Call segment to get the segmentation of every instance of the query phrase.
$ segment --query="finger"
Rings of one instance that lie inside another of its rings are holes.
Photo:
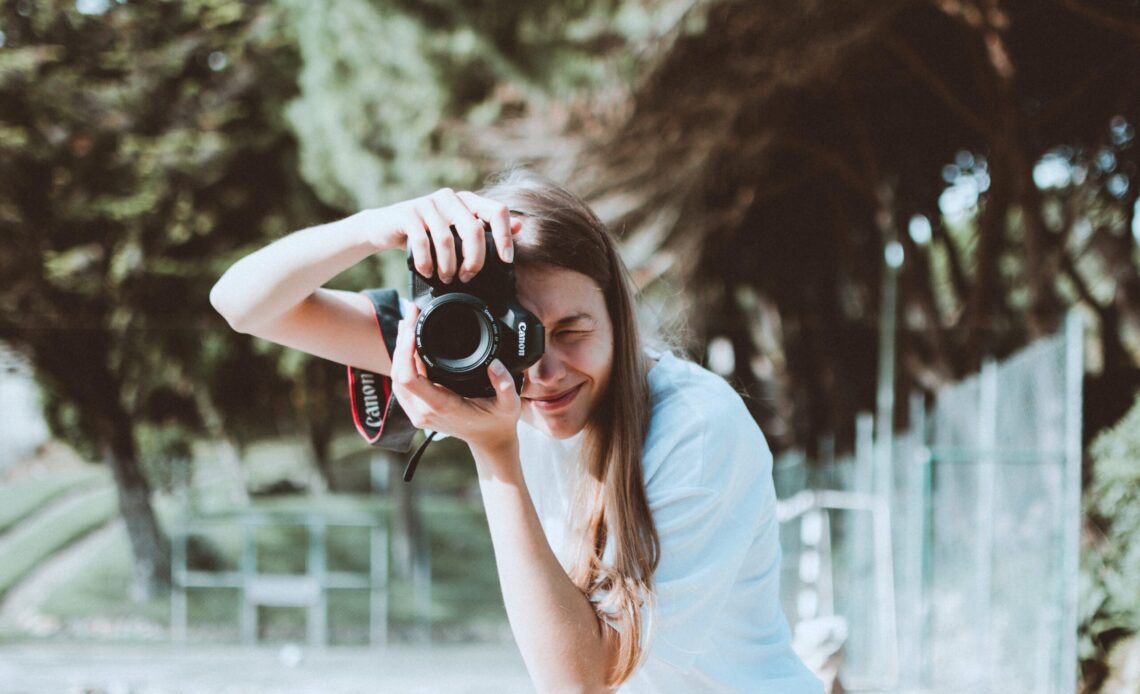
[[[430,239],[427,233],[424,220],[414,212],[410,212],[402,223],[406,238],[407,247],[412,252],[413,262],[417,272],[426,277],[430,277],[433,273],[433,265],[430,244]]]
[[[401,405],[408,404],[418,410],[421,415],[432,415],[447,411],[462,399],[445,389],[438,387],[426,378],[423,364],[415,350],[414,335],[415,321],[419,311],[413,311],[399,323],[397,343],[392,356],[392,379]]]
[[[455,228],[463,243],[462,248],[464,260],[463,268],[469,276],[473,276],[482,268],[485,258],[485,245],[483,224],[476,216],[475,212],[467,207],[463,200],[458,194],[453,193],[449,195],[439,195],[435,201],[440,211]]]
[[[421,309],[413,303],[408,310],[408,314],[400,320],[400,330],[407,335],[407,348],[411,357],[404,359],[404,366],[410,367],[419,377],[427,378],[426,366],[416,348],[415,329]],[[399,346],[399,335],[396,345]]]
[[[499,406],[513,406],[514,402],[518,400],[518,396],[513,378],[503,363],[495,358],[488,367],[488,376],[496,394],[496,401]]]
[[[492,232],[500,257],[506,262],[513,262],[513,249],[512,234],[518,231],[513,228],[514,222],[510,217],[509,208],[505,204],[464,191],[458,194],[466,205],[470,209],[480,218],[490,223]],[[520,220],[518,228],[522,229]]]
[[[484,227],[475,220],[476,224],[468,226],[457,225],[456,229],[462,241],[462,252],[463,260],[459,272],[460,280],[465,283],[470,281],[482,268],[485,262],[486,246]]]
[[[414,364],[418,374],[426,378],[427,376],[426,366],[417,350],[413,350],[413,354]]]
[[[431,244],[434,249],[434,261],[436,276],[445,283],[450,283],[455,275],[456,263],[454,240],[447,215],[441,214],[434,201],[436,196],[431,196],[418,210],[423,218],[429,234]]]
[[[395,387],[406,388],[412,385],[413,381],[420,376],[413,363],[414,343],[414,320],[408,315],[398,323],[396,343],[392,355],[391,376]]]
[[[456,244],[454,235],[448,226],[441,229],[432,229],[431,238],[435,252],[436,274],[446,285],[454,279],[457,267],[456,250]]]

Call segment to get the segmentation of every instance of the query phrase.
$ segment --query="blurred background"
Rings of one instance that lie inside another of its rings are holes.
[[[799,651],[835,692],[1140,692],[1140,223],[1137,219],[1140,104],[1140,3],[1135,0],[506,0],[183,0],[5,0],[0,7],[0,692],[530,691],[506,622],[472,468],[461,443],[433,445],[412,486],[398,481],[404,459],[364,445],[350,423],[344,368],[231,331],[207,303],[210,286],[234,260],[293,230],[446,187],[476,188],[489,172],[521,162],[583,194],[616,233],[643,297],[645,323],[676,348],[725,376],[739,389],[774,449],[784,552],[783,595]],[[340,289],[406,285],[400,256],[369,259],[333,280]]]

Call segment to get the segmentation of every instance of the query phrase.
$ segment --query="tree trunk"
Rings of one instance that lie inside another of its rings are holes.
[[[223,418],[205,389],[193,389],[194,400],[207,431],[220,447],[220,461],[229,479],[228,489],[231,502],[240,507],[249,506],[249,495],[242,465],[242,456],[238,445],[230,431],[225,427]]]
[[[1010,199],[1009,166],[1006,158],[995,155],[991,160],[991,187],[982,203],[982,209],[978,217],[978,240],[975,252],[975,279],[967,307],[967,327],[969,332],[967,356],[970,361],[967,366],[971,372],[981,366],[982,357],[996,353],[1002,331],[1001,320],[1003,312],[1003,289],[1000,273],[999,259],[1005,244],[1006,216]]]
[[[106,459],[113,471],[117,489],[120,511],[125,523],[134,558],[134,579],[131,592],[133,598],[142,601],[166,592],[170,586],[170,562],[169,543],[160,529],[151,504],[150,486],[140,467],[130,421],[126,414],[120,411],[104,421]]]
[[[415,571],[415,567],[422,562],[427,550],[425,529],[418,509],[416,485],[404,482],[402,477],[404,460],[393,454],[394,461],[390,466],[390,483],[389,488],[395,503],[391,541],[392,568],[395,575],[404,580],[411,580]]]
[[[320,360],[312,360],[305,369],[303,376],[304,388],[303,401],[305,405],[303,412],[304,425],[314,465],[324,482],[325,488],[331,490],[335,488],[333,471],[331,446],[334,432],[334,420],[329,395],[335,388],[329,377],[328,364]]]
[[[331,427],[327,425],[327,408],[322,407],[319,381],[320,371],[312,368],[313,364],[309,363],[298,371],[293,380],[291,399],[297,430],[300,431],[309,450],[312,467],[309,477],[310,490],[314,493],[323,494],[333,488],[329,465],[329,445],[331,441]],[[314,383],[314,373],[318,376],[318,383]]]

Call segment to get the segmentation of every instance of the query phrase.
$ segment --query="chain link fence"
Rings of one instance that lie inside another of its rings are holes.
[[[784,551],[783,600],[802,647],[832,655],[848,691],[1072,693],[1076,686],[1076,612],[1080,509],[1082,332],[1078,316],[1070,316],[1062,333],[1040,341],[1004,361],[986,363],[979,374],[938,392],[932,406],[915,396],[910,403],[911,430],[893,438],[885,455],[874,439],[871,415],[859,417],[855,455],[812,465],[800,454],[785,455],[776,465]]]

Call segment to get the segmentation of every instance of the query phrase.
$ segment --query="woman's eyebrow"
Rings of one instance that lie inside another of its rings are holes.
[[[592,315],[582,312],[573,314],[560,318],[554,322],[553,328],[565,327],[565,326],[573,324],[581,320],[586,320],[592,322],[595,320]]]

